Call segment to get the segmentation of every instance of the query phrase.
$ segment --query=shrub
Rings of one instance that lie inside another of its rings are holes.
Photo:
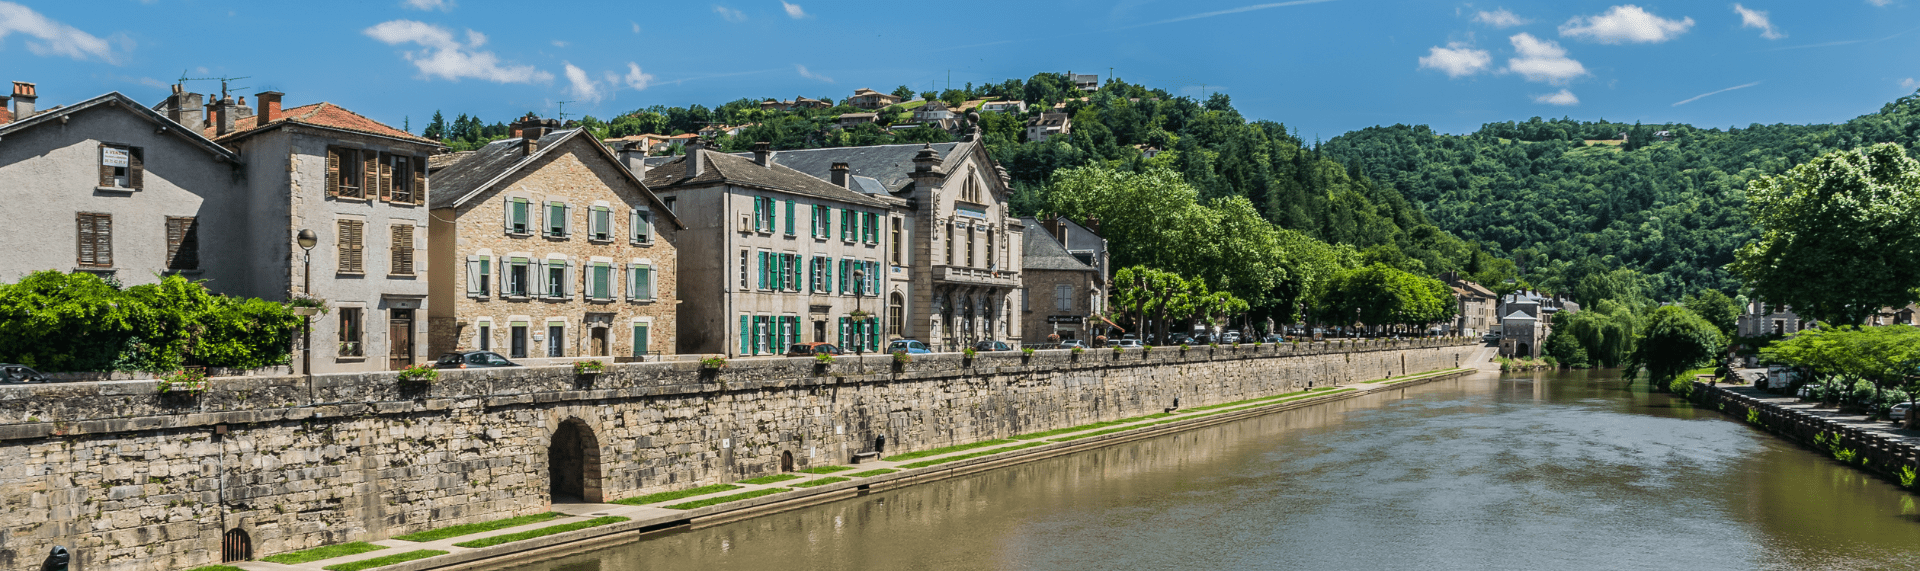
[[[1115,346],[1111,348],[1113,353],[1116,357],[1123,353],[1124,349],[1119,346]]]
[[[415,364],[402,369],[397,375],[398,381],[409,383],[431,383],[436,381],[438,376],[438,369],[428,364]]]
[[[1072,348],[1071,352],[1076,355],[1080,354],[1084,352],[1084,348],[1077,346]]]
[[[701,360],[701,368],[707,370],[718,370],[727,367],[727,360],[719,357],[707,358]]]
[[[288,299],[284,304],[289,308],[312,308],[317,310],[319,315],[324,315],[328,313],[329,309],[327,305],[327,300],[302,293],[296,293]]]
[[[605,365],[602,361],[596,360],[587,360],[583,361],[578,361],[574,363],[573,367],[575,374],[579,375],[592,374],[598,374],[604,371]]]
[[[1035,349],[1028,347],[1023,347],[1021,350],[1024,356],[1030,357],[1035,353]]]
[[[901,350],[903,351],[897,351],[893,353],[893,359],[894,363],[903,365],[912,362],[912,357],[907,351]]]
[[[971,347],[967,347],[962,350],[963,356],[967,359],[973,359],[977,355],[977,351]]]
[[[50,270],[30,274],[13,284],[0,284],[0,362],[22,363],[48,372],[126,370],[161,372],[180,370],[190,357],[204,366],[249,369],[288,363],[290,337],[303,323],[283,302],[213,295],[200,283],[177,275],[164,277],[157,283],[122,288],[115,282],[84,273],[65,274]]]
[[[1917,478],[1920,477],[1920,473],[1916,473],[1916,470],[1911,466],[1903,466],[1899,475],[1901,486],[1907,488],[1913,488]]]
[[[825,353],[815,354],[816,364],[825,365],[833,363],[836,359],[830,354]]]
[[[1150,353],[1153,350],[1154,346],[1150,345],[1142,345],[1143,356]]]
[[[1048,343],[1058,344],[1061,340],[1061,337],[1057,334],[1049,334],[1046,339]]]
[[[157,391],[161,393],[196,394],[206,391],[207,385],[207,378],[204,368],[184,368],[161,379],[157,386]]]

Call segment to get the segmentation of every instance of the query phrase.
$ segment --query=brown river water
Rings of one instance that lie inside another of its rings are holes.
[[[1740,421],[1622,383],[1612,371],[1483,374],[1230,423],[702,529],[682,531],[501,570],[542,571],[873,569],[1151,570],[1183,569],[1920,569],[1920,511],[1913,496],[1888,482],[1748,427]]]

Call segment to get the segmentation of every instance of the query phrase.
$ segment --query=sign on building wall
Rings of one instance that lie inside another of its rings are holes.
[[[1060,324],[1081,324],[1084,320],[1084,316],[1076,316],[1054,315],[1047,318],[1047,323]]]
[[[107,147],[102,147],[102,165],[116,167],[129,167],[129,154],[126,149]]]

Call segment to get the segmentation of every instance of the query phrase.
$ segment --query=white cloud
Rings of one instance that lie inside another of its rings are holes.
[[[455,5],[454,0],[404,0],[403,4],[408,7],[419,10],[426,11],[432,11],[436,10],[444,12],[450,11]]]
[[[1788,36],[1778,31],[1771,23],[1767,12],[1748,9],[1739,4],[1734,4],[1733,9],[1741,16],[1743,29],[1748,27],[1762,30],[1762,37],[1771,40],[1781,39]]]
[[[639,65],[633,62],[628,62],[629,71],[623,79],[627,86],[637,91],[644,90],[648,88],[654,80],[654,75],[643,73]]]
[[[1531,23],[1505,8],[1500,8],[1493,11],[1479,11],[1472,21],[1480,22],[1496,28],[1506,28]]]
[[[553,40],[550,44],[558,48],[566,48],[569,44],[568,42],[559,40]]]
[[[1596,16],[1574,17],[1560,27],[1559,31],[1562,36],[1578,38],[1605,44],[1636,43],[1660,43],[1674,38],[1691,28],[1695,22],[1689,17],[1678,20],[1663,19],[1634,5],[1613,6],[1604,14]]]
[[[117,36],[111,42],[68,25],[48,18],[22,5],[10,2],[0,1],[0,40],[4,40],[10,33],[18,32],[37,39],[25,42],[30,52],[40,56],[63,56],[78,60],[96,59],[115,64],[122,63],[124,52],[131,49],[132,41],[123,35]],[[113,45],[120,42],[122,49],[116,52]]]
[[[746,16],[742,11],[725,7],[719,5],[715,5],[713,10],[725,20],[731,22],[741,22],[746,20]]]
[[[1899,83],[1905,89],[1911,90],[1920,89],[1920,80],[1916,80],[1915,78],[1906,78]]]
[[[1672,104],[1673,108],[1690,103],[1713,95],[1736,90],[1756,86],[1763,82],[1755,82],[1718,90],[1695,96]]]
[[[829,77],[815,73],[809,71],[807,67],[803,65],[796,64],[795,66],[800,76],[821,81],[828,83],[836,83],[833,79]]]
[[[1891,4],[1893,0],[1867,0],[1867,3],[1871,4],[1877,7],[1883,7]]]
[[[639,34],[641,31],[641,27],[635,22],[629,22],[632,26],[632,32],[635,34]]]
[[[1579,104],[1579,99],[1568,89],[1563,88],[1558,92],[1549,94],[1539,95],[1532,98],[1534,102],[1539,103],[1563,106],[1570,106]]]
[[[365,29],[363,34],[390,45],[412,43],[421,46],[421,50],[404,52],[405,58],[419,68],[425,78],[438,77],[456,82],[466,77],[501,83],[529,83],[552,81],[553,75],[529,65],[503,65],[492,52],[477,51],[486,41],[486,37],[477,31],[467,30],[467,42],[458,41],[452,32],[444,28],[411,20],[393,20]]]
[[[1444,48],[1436,46],[1431,48],[1428,56],[1419,58],[1420,68],[1429,68],[1441,71],[1454,78],[1474,75],[1487,70],[1491,63],[1490,53],[1485,50],[1473,49],[1471,45],[1463,42],[1451,42]]]
[[[785,2],[784,0],[781,2],[785,12],[790,18],[797,19],[802,19],[810,16],[805,13],[801,6],[796,4]]]
[[[1557,85],[1562,85],[1576,77],[1588,74],[1581,62],[1566,57],[1566,51],[1555,42],[1548,40],[1541,40],[1526,33],[1520,33],[1509,38],[1519,57],[1510,58],[1506,71],[1520,74],[1530,81],[1545,82]]]
[[[567,62],[563,62],[565,76],[569,82],[569,90],[572,96],[578,100],[592,102],[598,102],[605,98],[605,94],[598,82],[591,79],[585,71]]]

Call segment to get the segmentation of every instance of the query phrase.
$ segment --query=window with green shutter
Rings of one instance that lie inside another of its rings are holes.
[[[852,241],[853,212],[849,209],[841,209],[840,222],[841,220],[840,234],[843,241]]]
[[[636,323],[633,327],[633,356],[638,357],[645,357],[649,351],[649,325],[642,323]]]
[[[769,275],[768,268],[768,253],[764,251],[757,252],[758,265],[759,269],[758,276],[758,289],[764,290],[768,288],[768,279]]]
[[[795,211],[796,205],[794,200],[788,199],[786,202],[785,220],[786,224],[786,235],[791,236],[796,235],[795,218]]]
[[[740,328],[738,333],[740,341],[740,353],[743,355],[751,354],[751,335],[750,316],[743,314],[740,318]]]

